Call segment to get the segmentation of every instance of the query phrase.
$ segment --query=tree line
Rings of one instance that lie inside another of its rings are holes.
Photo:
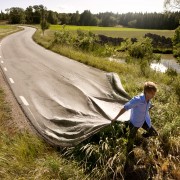
[[[179,26],[180,18],[180,11],[175,12],[161,13],[129,13],[121,14],[109,12],[100,13],[96,14],[92,14],[89,10],[84,10],[84,12],[80,13],[77,11],[74,13],[59,13],[49,10],[42,5],[33,5],[35,6],[30,6],[25,9],[18,7],[13,7],[9,9],[6,9],[6,13],[1,11],[0,16],[0,20],[7,20],[11,24],[17,24],[21,23],[32,24],[40,24],[42,17],[42,13],[47,22],[51,24],[65,24],[69,25],[90,26],[101,26],[105,27],[116,26],[121,26],[137,28],[152,29],[171,29],[169,30],[175,29]]]

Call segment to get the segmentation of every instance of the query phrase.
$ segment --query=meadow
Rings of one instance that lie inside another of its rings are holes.
[[[54,40],[54,32],[58,30],[59,26],[51,26],[51,29],[45,31],[45,36],[42,35],[42,31],[38,28],[33,38],[37,43],[55,52],[63,55],[80,62],[107,72],[114,72],[118,74],[126,91],[132,96],[140,93],[144,82],[150,80],[158,83],[158,93],[152,102],[155,106],[151,112],[152,121],[159,133],[159,137],[154,137],[147,139],[142,139],[140,130],[136,139],[134,151],[134,157],[131,161],[131,169],[125,171],[124,167],[127,160],[126,153],[127,138],[122,133],[123,124],[115,124],[107,128],[75,147],[62,149],[57,149],[50,146],[34,135],[27,132],[21,133],[18,130],[12,133],[11,127],[7,126],[12,118],[10,105],[6,103],[4,92],[0,86],[0,146],[1,150],[0,155],[0,178],[3,179],[76,179],[123,179],[126,175],[126,179],[130,179],[134,178],[139,179],[178,179],[180,176],[180,158],[179,154],[180,144],[180,136],[179,132],[180,126],[180,114],[179,110],[180,90],[180,76],[172,71],[169,71],[165,74],[151,70],[144,59],[139,63],[136,62],[124,64],[119,63],[115,61],[108,61],[107,58],[95,56],[91,53],[75,49],[70,46],[64,46],[56,43],[52,43]],[[138,33],[142,30],[129,29],[124,29],[124,34],[132,30],[129,34],[134,37],[133,31]],[[105,28],[105,33],[115,33],[109,30]],[[167,31],[167,34],[171,32],[171,37],[174,31]],[[77,29],[83,27],[76,27]],[[158,31],[163,33],[165,31]]]
[[[94,33],[95,34],[102,34],[111,37],[131,38],[138,38],[142,37],[147,33],[157,34],[158,35],[168,37],[172,37],[174,33],[174,30],[156,30],[150,29],[152,30],[146,29],[138,29],[134,28],[116,27],[106,27],[88,26],[76,26],[64,25],[66,26],[60,25],[51,25],[50,28],[50,30],[55,31],[62,30],[62,29],[64,26],[66,30],[74,32],[78,30],[85,31],[90,31]]]
[[[1,25],[0,23],[0,39],[8,35],[18,31],[21,30],[23,29],[21,28],[16,26],[8,25]]]
[[[178,179],[180,170],[179,164],[180,160],[179,154],[180,144],[179,138],[180,118],[179,104],[180,96],[180,75],[174,72],[170,69],[165,74],[154,71],[149,67],[147,57],[139,60],[135,59],[130,59],[130,63],[122,64],[115,61],[109,61],[107,57],[95,56],[91,51],[79,49],[71,45],[71,35],[65,32],[59,35],[59,41],[53,40],[53,33],[58,30],[54,30],[48,29],[42,37],[42,32],[39,28],[33,37],[36,42],[48,49],[65,56],[80,62],[107,72],[114,72],[118,74],[126,91],[132,96],[139,94],[142,90],[143,83],[146,81],[155,81],[158,85],[158,93],[153,102],[156,108],[149,113],[151,113],[152,121],[159,133],[159,138],[151,138],[147,140],[137,136],[136,147],[134,150],[135,156],[131,161],[131,169],[127,171],[123,170],[127,160],[126,155],[126,146],[127,142],[126,135],[122,135],[122,129],[123,125],[116,125],[108,128],[97,134],[95,140],[98,136],[100,141],[95,141],[91,138],[74,148],[67,148],[64,153],[81,164],[87,173],[90,173],[90,177],[96,177],[96,179],[109,179],[125,177],[131,179],[136,175],[136,179],[147,179],[150,177],[153,179],[166,179],[170,178]],[[144,50],[151,51],[151,45],[146,45],[144,40],[132,45],[128,45],[131,50],[137,46],[139,51],[143,52]],[[91,37],[82,36],[84,37],[79,41],[91,46]],[[135,34],[131,32],[131,38]],[[105,44],[104,49],[107,47]],[[146,32],[152,32],[150,30]],[[164,32],[163,30],[158,32]],[[88,37],[90,41],[87,41]],[[143,47],[148,47],[143,49]]]

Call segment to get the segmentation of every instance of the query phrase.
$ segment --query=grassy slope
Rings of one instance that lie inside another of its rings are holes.
[[[79,168],[75,162],[71,161],[70,162],[61,156],[54,148],[43,142],[36,136],[28,133],[29,132],[20,132],[16,129],[11,127],[12,114],[11,113],[11,105],[5,101],[5,94],[0,84],[0,179],[8,179],[6,180],[15,179],[40,179],[44,180],[53,179],[60,179],[64,180],[69,179],[85,179],[86,176],[84,175],[83,170]],[[0,35],[5,36],[10,33],[20,30],[14,26],[0,26]]]
[[[8,35],[18,31],[21,30],[22,30],[22,28],[10,25],[0,25],[0,39]]]
[[[147,80],[157,81],[159,89],[158,96],[154,99],[154,103],[157,108],[151,112],[152,120],[161,135],[158,139],[150,139],[146,144],[146,148],[141,147],[137,153],[134,165],[137,169],[142,167],[142,166],[146,168],[148,173],[153,168],[155,168],[155,175],[154,173],[155,179],[178,178],[180,167],[178,163],[180,161],[179,156],[180,143],[179,132],[180,123],[179,104],[179,100],[175,91],[176,89],[179,93],[177,77],[172,77],[160,73],[156,73],[148,69],[143,73],[138,65],[131,65],[119,64],[115,62],[110,62],[102,58],[94,57],[91,55],[76,51],[71,48],[67,47],[53,46],[51,50],[55,50],[54,51],[81,62],[103,70],[113,72],[117,72],[120,76],[125,89],[129,92],[131,96],[141,92],[142,88],[143,82]],[[11,132],[11,129],[6,126],[6,122],[11,121],[11,114],[10,107],[4,100],[4,94],[1,88],[0,93],[0,140],[0,179],[24,179],[29,179],[27,178],[36,179],[82,179],[85,177],[82,171],[77,167],[76,163],[70,162],[64,159],[51,147],[44,143],[36,137],[26,133]],[[50,48],[51,39],[54,31],[49,30],[45,32],[45,37],[41,37],[41,31],[38,30],[34,38],[39,44],[43,45],[47,48]],[[101,170],[97,168],[94,172],[100,176],[104,175]],[[112,169],[105,169],[106,173]],[[118,163],[121,159],[118,156]],[[114,148],[112,153],[115,153]]]
[[[45,47],[50,49],[56,52],[78,61],[100,69],[109,72],[116,72],[120,77],[124,86],[126,91],[132,96],[137,94],[141,92],[142,90],[143,83],[148,80],[156,82],[159,90],[157,95],[153,102],[156,108],[151,113],[152,121],[155,126],[161,135],[156,139],[153,138],[140,147],[140,152],[135,153],[137,154],[136,158],[133,163],[136,170],[140,170],[142,166],[148,169],[147,173],[157,179],[172,178],[178,178],[180,174],[179,173],[180,167],[179,162],[180,136],[179,131],[180,125],[179,98],[179,90],[180,76],[171,76],[167,74],[158,73],[153,71],[149,68],[145,69],[136,64],[121,64],[114,62],[110,62],[105,59],[97,57],[78,51],[73,50],[71,47],[66,47],[58,45],[51,46],[51,42],[53,35],[54,30],[47,30],[44,37],[41,36],[41,32],[39,29],[34,36],[34,40]],[[112,170],[106,166],[104,170],[98,168],[94,171],[101,176],[105,173]],[[112,150],[112,154],[117,154],[123,149],[119,149],[119,151]],[[95,151],[99,148],[99,146],[94,146],[97,148],[93,150]],[[99,154],[100,158],[102,158],[102,154]],[[87,159],[84,159],[85,162]]]

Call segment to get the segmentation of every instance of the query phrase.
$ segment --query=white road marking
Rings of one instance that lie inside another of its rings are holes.
[[[19,96],[22,101],[24,104],[24,105],[29,106],[28,102],[26,100],[23,96]]]
[[[29,108],[27,108],[31,114],[35,121],[36,120],[37,122],[37,120],[32,112]]]
[[[10,82],[13,84],[14,84],[14,80],[11,78],[9,78]]]
[[[4,62],[5,61],[1,61],[2,65]]]
[[[7,69],[8,68],[4,67],[4,71],[7,71]]]

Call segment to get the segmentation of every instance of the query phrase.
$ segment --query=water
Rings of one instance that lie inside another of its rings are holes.
[[[178,73],[180,73],[180,64],[178,64],[176,59],[174,58],[172,54],[163,54],[162,53],[160,62],[157,63],[156,61],[152,62],[150,67],[154,70],[157,71],[164,73],[169,69],[167,68],[170,68],[174,70]],[[125,63],[125,60],[121,59],[118,59],[110,57],[109,60],[111,61],[115,61],[121,63]]]
[[[154,62],[151,64],[151,68],[157,71],[159,71],[163,73],[165,73],[166,72],[168,68],[170,68],[174,70],[178,73],[180,73],[180,64],[178,64],[176,60],[173,56],[172,54],[162,54],[161,57],[161,59],[159,63]]]
[[[166,72],[168,68],[162,64],[160,63],[151,63],[150,67],[154,70],[157,71],[161,71],[159,72],[165,73]]]

